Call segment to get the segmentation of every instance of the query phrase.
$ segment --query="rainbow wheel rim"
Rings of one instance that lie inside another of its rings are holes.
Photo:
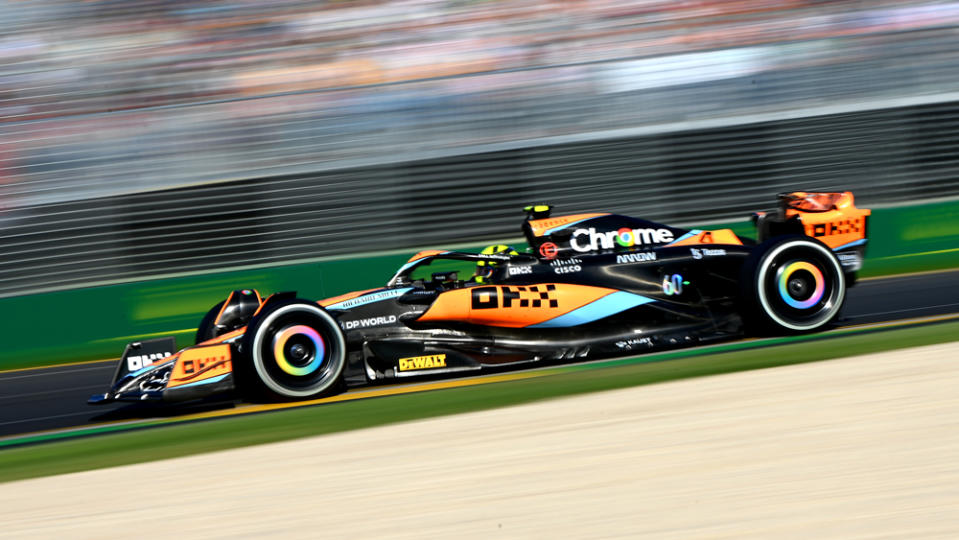
[[[274,337],[273,344],[273,353],[277,364],[283,372],[293,376],[304,376],[315,372],[323,362],[326,355],[326,348],[324,340],[316,330],[308,326],[302,325],[296,325],[285,328]]]
[[[814,265],[805,261],[796,261],[781,268],[778,273],[777,283],[780,296],[787,305],[797,309],[806,309],[815,305],[822,300],[825,289],[825,281],[822,271]],[[805,291],[808,287],[808,277],[804,276],[804,272],[812,277],[812,292],[807,297],[799,299],[793,296],[793,290]]]

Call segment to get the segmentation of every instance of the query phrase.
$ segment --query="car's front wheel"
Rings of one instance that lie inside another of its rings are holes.
[[[255,393],[271,398],[288,399],[301,399],[318,397],[337,388],[345,365],[346,353],[345,340],[338,324],[328,313],[316,304],[303,300],[294,300],[266,306],[249,324],[241,349],[246,357],[245,365],[239,366],[242,384],[251,386]]]

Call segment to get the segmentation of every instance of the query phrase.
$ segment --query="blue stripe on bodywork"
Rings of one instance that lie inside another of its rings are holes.
[[[701,234],[703,230],[693,229],[674,241],[667,245],[671,245],[679,242],[691,237]]]
[[[529,328],[555,328],[575,326],[595,321],[647,303],[653,302],[655,300],[643,296],[623,291],[617,291],[570,312],[544,322],[529,326]]]
[[[833,251],[838,251],[847,248],[856,246],[861,245],[866,243],[866,239],[861,239],[846,244],[838,247],[832,248]]]
[[[176,360],[173,360],[160,363],[155,363],[148,366],[142,368],[134,372],[130,372],[125,375],[131,377],[136,377],[144,373],[172,364]]]
[[[395,298],[401,296],[412,289],[412,287],[395,289],[387,289],[371,293],[325,306],[325,309],[345,309],[367,304]]]
[[[176,390],[188,387],[214,383],[219,382],[226,378],[231,373],[227,373],[222,375],[208,379],[203,380],[178,386],[172,388],[169,390]]]

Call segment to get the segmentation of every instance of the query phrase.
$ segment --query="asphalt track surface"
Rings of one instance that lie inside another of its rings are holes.
[[[87,398],[108,388],[115,369],[116,360],[101,362],[0,373],[0,438],[49,430],[80,427],[114,420],[184,414],[182,409],[152,408],[148,411],[124,404],[93,407],[86,404]],[[887,322],[918,317],[959,313],[959,270],[862,281],[849,290],[841,326]],[[233,406],[222,402],[192,406],[187,412]]]

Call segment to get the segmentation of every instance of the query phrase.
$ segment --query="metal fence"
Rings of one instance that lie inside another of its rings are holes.
[[[7,124],[1,136],[7,180],[0,188],[0,296],[189,272],[279,263],[327,256],[514,237],[526,202],[550,201],[562,212],[600,210],[627,213],[673,223],[734,219],[771,204],[775,193],[787,189],[853,189],[866,205],[959,196],[959,35],[952,27],[765,45],[644,59],[621,60],[217,102]]]

